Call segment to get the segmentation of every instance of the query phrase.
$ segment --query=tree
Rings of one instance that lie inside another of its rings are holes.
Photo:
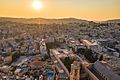
[[[101,55],[99,59],[99,61],[102,61],[103,59],[103,55]]]
[[[96,59],[98,59],[96,55],[94,58],[93,54],[94,54],[91,49],[86,49],[80,48],[82,49],[78,49],[77,52],[79,54],[80,54],[84,55],[86,59],[93,63],[94,62],[98,60]]]
[[[15,60],[20,57],[20,53],[18,52],[13,52],[12,55],[12,59]]]
[[[65,57],[65,59],[60,58],[62,59],[61,60],[64,64],[70,73],[71,68],[71,64],[75,61],[75,58],[72,58],[72,59],[69,57]]]

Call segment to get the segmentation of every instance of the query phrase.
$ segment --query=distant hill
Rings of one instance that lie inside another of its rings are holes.
[[[62,24],[73,23],[80,23],[85,22],[86,23],[90,21],[78,19],[74,18],[70,18],[56,19],[52,19],[38,18],[14,18],[4,17],[0,17],[0,22],[10,21],[11,22],[15,22],[29,24],[50,24],[57,23],[55,24],[60,24],[64,23]]]
[[[104,22],[111,23],[120,23],[120,19],[112,19],[114,20],[108,20]]]

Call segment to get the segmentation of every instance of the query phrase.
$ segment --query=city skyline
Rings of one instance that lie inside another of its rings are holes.
[[[120,0],[0,0],[0,80],[120,80],[120,4],[119,6]]]
[[[120,17],[120,4],[119,6],[120,0],[104,0],[106,1],[100,0],[50,0],[38,0],[42,4],[42,8],[39,10],[35,10],[35,5],[33,9],[32,3],[37,0],[11,0],[12,1],[6,0],[1,0],[0,3],[0,17],[7,17],[24,18],[58,18],[67,18],[72,17],[80,19],[91,20],[96,21],[100,21],[112,19],[119,19]]]

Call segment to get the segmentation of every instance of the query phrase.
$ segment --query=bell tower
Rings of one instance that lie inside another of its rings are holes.
[[[80,80],[80,63],[76,61],[74,61],[72,65],[71,63],[71,71],[70,76],[70,80]]]

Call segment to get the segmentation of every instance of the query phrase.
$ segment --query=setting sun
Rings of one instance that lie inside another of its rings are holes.
[[[120,0],[0,0],[0,17],[14,17],[30,18],[35,17],[52,18],[60,18],[71,17],[90,20],[100,21],[108,19],[119,19],[120,17],[120,4],[119,6]]]
[[[38,0],[34,0],[36,1],[33,1],[32,5],[35,10],[40,10],[42,7],[42,3]]]

